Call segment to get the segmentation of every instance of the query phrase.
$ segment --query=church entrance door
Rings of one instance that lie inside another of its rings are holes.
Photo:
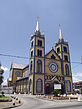
[[[50,94],[50,84],[48,82],[46,85],[46,94]]]

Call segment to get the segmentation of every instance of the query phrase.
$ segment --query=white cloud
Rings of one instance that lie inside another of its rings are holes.
[[[2,66],[0,67],[5,71],[3,72],[10,70],[6,67]]]
[[[7,85],[7,79],[5,79],[2,84],[3,85]]]
[[[82,81],[82,73],[81,72],[77,72],[79,73],[73,74],[73,82],[75,82]]]

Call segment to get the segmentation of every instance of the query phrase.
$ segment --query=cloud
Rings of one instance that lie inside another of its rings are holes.
[[[5,79],[2,84],[3,85],[7,85],[7,79]]]
[[[73,82],[75,82],[82,81],[82,73],[80,72],[81,73],[77,72],[79,73],[73,74]]]
[[[3,72],[10,70],[6,67],[2,66],[0,67],[5,71]]]

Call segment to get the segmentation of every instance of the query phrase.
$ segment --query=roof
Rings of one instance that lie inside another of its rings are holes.
[[[12,68],[23,69],[28,65],[22,64],[13,63],[12,66]]]
[[[29,68],[29,64],[27,65],[23,68],[23,70],[27,68]]]
[[[18,81],[28,79],[28,77],[23,77],[16,80],[17,83]]]
[[[50,52],[54,51],[54,52],[59,58],[60,60],[60,58],[54,49],[52,48],[48,53],[47,52],[45,56],[47,56]]]
[[[9,76],[8,81],[12,81],[12,69],[14,68],[15,69],[19,69],[23,70],[24,68],[28,67],[28,65],[22,64],[12,63],[10,70],[10,72]]]
[[[77,82],[72,83],[76,85],[82,84],[82,81],[79,81]]]

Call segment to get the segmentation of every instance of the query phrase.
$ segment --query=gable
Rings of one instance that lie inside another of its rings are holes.
[[[46,58],[53,59],[55,58],[56,60],[60,60],[60,58],[54,49],[53,49],[45,55]]]

